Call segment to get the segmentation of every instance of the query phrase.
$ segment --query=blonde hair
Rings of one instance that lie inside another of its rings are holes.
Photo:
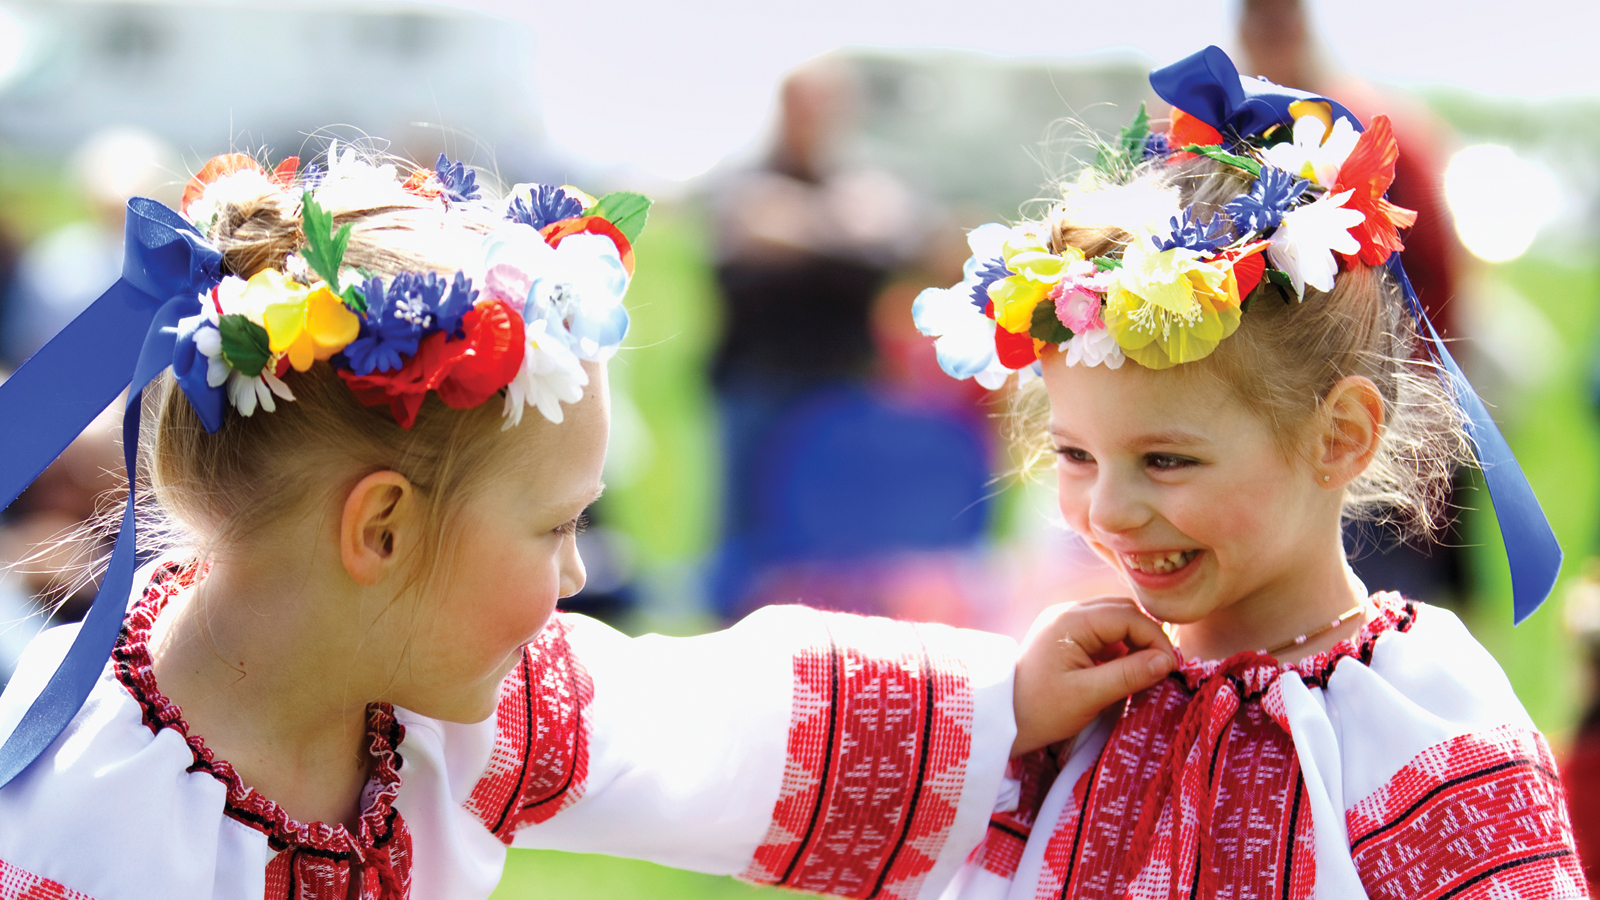
[[[1282,449],[1288,453],[1333,386],[1347,376],[1365,376],[1376,385],[1384,400],[1386,420],[1376,455],[1363,474],[1345,488],[1344,517],[1392,524],[1408,537],[1435,537],[1451,518],[1447,502],[1454,470],[1473,461],[1470,440],[1447,378],[1436,365],[1418,356],[1418,334],[1398,284],[1385,267],[1358,265],[1340,272],[1330,293],[1308,288],[1302,301],[1257,300],[1242,317],[1240,327],[1208,357],[1174,368],[1182,377],[1204,379],[1228,387],[1253,412],[1269,424]],[[1105,185],[1089,180],[1066,187],[1066,200],[1053,206],[1046,223],[1056,251],[1075,246],[1089,256],[1118,256],[1141,225],[1125,212],[1153,194],[1169,194],[1172,209],[1195,203],[1197,218],[1204,220],[1249,188],[1250,180],[1237,169],[1203,158],[1169,164],[1161,161],[1142,166],[1127,185]],[[1051,452],[1045,431],[1050,408],[1041,386],[1036,383],[1014,397],[1010,433],[1023,447],[1023,466],[1030,469]]]
[[[430,393],[410,429],[400,428],[387,408],[362,405],[327,362],[317,362],[306,372],[289,371],[283,377],[296,399],[244,417],[228,405],[221,429],[210,435],[169,371],[146,394],[141,466],[156,506],[151,524],[157,547],[192,550],[204,557],[221,545],[245,540],[342,492],[371,472],[391,470],[404,474],[416,487],[423,514],[437,540],[416,560],[419,577],[428,575],[449,550],[450,520],[464,498],[472,496],[524,455],[510,452],[519,445],[503,432],[500,406],[492,401],[469,410],[451,409]],[[375,205],[324,205],[337,227],[352,226],[343,264],[386,278],[409,270],[454,274],[464,262],[456,248],[475,244],[499,223],[488,204],[441,204],[392,192]],[[298,190],[230,198],[220,207],[207,236],[222,253],[224,273],[247,279],[261,270],[292,268],[303,245]]]

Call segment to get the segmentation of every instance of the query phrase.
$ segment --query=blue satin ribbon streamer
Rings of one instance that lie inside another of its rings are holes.
[[[1512,577],[1514,624],[1519,624],[1541,606],[1554,585],[1564,556],[1545,514],[1510,448],[1479,395],[1473,389],[1423,309],[1396,253],[1386,263],[1401,288],[1408,306],[1429,349],[1450,380],[1456,400],[1467,419],[1475,454],[1497,515]],[[1173,106],[1200,119],[1229,137],[1242,138],[1255,137],[1274,125],[1293,126],[1289,106],[1302,99],[1329,102],[1335,118],[1347,117],[1357,132],[1365,129],[1359,119],[1334,100],[1241,75],[1224,51],[1212,45],[1174,64],[1152,71],[1149,81],[1158,95]]]
[[[129,390],[123,421],[124,456],[131,483],[136,467],[142,393],[146,385],[173,362],[179,322],[202,311],[199,296],[221,281],[221,256],[188,222],[159,202],[137,197],[128,202],[123,277],[0,386],[0,422],[7,423],[0,445],[0,509],[14,500],[126,386]],[[0,750],[0,788],[9,783],[50,746],[77,713],[108,661],[128,605],[137,558],[134,492],[130,489],[111,560],[92,606],[66,656]]]

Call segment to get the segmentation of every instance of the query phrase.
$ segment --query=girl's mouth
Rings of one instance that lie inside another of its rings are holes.
[[[1126,569],[1133,573],[1149,576],[1163,576],[1170,575],[1184,569],[1196,558],[1200,555],[1201,550],[1184,550],[1153,553],[1122,553],[1118,554]]]

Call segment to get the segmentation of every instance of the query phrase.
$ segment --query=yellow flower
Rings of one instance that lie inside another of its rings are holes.
[[[1115,282],[1107,296],[1104,318],[1108,330],[1126,355],[1147,368],[1162,369],[1203,358],[1237,329],[1240,319],[1240,300],[1230,267],[1201,261],[1198,252],[1181,247],[1159,252],[1148,252],[1137,240],[1127,247]]]
[[[301,302],[309,292],[309,288],[290,279],[280,271],[272,269],[263,269],[248,280],[237,295],[224,304],[223,312],[244,315],[254,323],[265,327],[264,312],[269,305]]]
[[[297,371],[306,372],[315,360],[326,360],[352,342],[359,335],[359,318],[322,282],[309,289],[287,282],[305,292],[296,300],[268,305],[264,311],[264,325],[268,333],[270,350],[274,353],[286,353],[292,367]]]
[[[1067,247],[1062,255],[1051,253],[1042,236],[1031,230],[1015,229],[1004,244],[1001,251],[1007,268],[1014,273],[991,284],[987,292],[994,306],[995,320],[999,326],[1013,333],[1026,333],[1032,325],[1034,310],[1046,297],[1063,276],[1069,263],[1083,260],[1083,253],[1076,248]]]

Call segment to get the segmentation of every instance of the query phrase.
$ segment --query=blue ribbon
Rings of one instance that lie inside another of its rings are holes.
[[[1388,259],[1387,266],[1400,287],[1424,341],[1450,381],[1457,402],[1468,421],[1469,434],[1497,516],[1510,567],[1513,590],[1514,624],[1520,624],[1542,604],[1554,585],[1564,556],[1550,525],[1518,462],[1481,398],[1471,386],[1424,311],[1403,268],[1398,252]],[[1360,120],[1339,103],[1315,94],[1279,86],[1258,78],[1241,77],[1226,53],[1213,45],[1180,61],[1152,72],[1149,79],[1156,93],[1174,107],[1195,116],[1235,140],[1257,136],[1275,125],[1293,126],[1289,106],[1302,99],[1329,102],[1335,118],[1346,117],[1357,131],[1364,130]]]
[[[1321,101],[1330,104],[1334,119],[1345,116],[1358,131],[1363,129],[1359,119],[1337,102],[1319,95],[1280,86],[1259,78],[1242,76],[1226,53],[1216,46],[1210,46],[1173,64],[1152,71],[1148,79],[1158,96],[1176,108],[1199,119],[1225,135],[1237,139],[1259,135],[1274,125],[1292,126],[1293,118],[1289,113],[1289,105],[1299,101]]]
[[[187,221],[157,201],[136,197],[127,204],[123,277],[0,385],[0,422],[7,423],[0,444],[0,509],[14,500],[126,386],[129,390],[123,421],[123,443],[130,488],[112,558],[91,608],[65,658],[0,750],[0,787],[4,787],[46,750],[76,715],[108,660],[125,616],[137,560],[134,490],[142,392],[149,382],[173,362],[179,321],[201,312],[199,295],[220,282],[222,257]]]

